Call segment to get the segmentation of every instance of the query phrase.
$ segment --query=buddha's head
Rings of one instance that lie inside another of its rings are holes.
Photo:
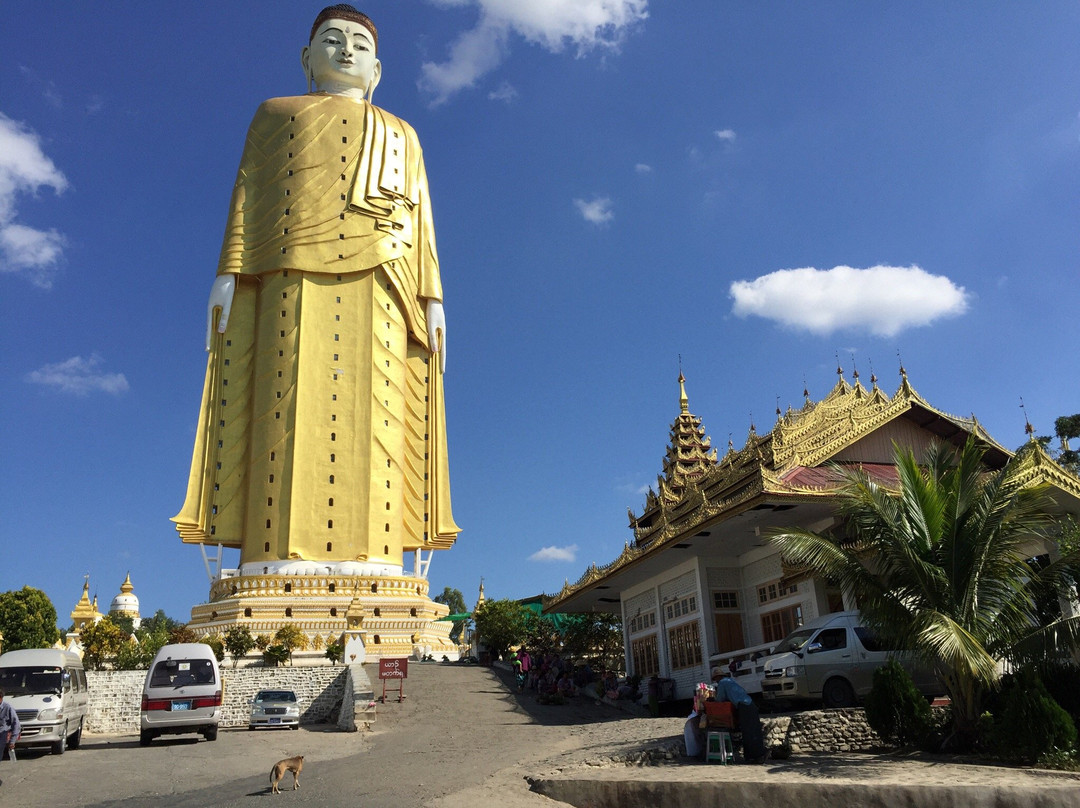
[[[323,9],[317,16],[311,30],[309,45],[302,50],[301,61],[309,81],[322,91],[360,93],[369,98],[381,78],[381,64],[377,58],[378,35],[373,21],[350,5],[339,4]]]

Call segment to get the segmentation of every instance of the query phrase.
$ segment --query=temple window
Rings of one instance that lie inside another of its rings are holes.
[[[417,611],[415,607],[414,607],[410,609],[410,616],[415,617],[417,616]]]
[[[373,609],[373,616],[375,617],[379,617],[381,616],[380,611],[381,610],[377,607]]]
[[[330,475],[329,478],[329,484],[334,484],[334,475]]]
[[[247,617],[251,617],[252,615],[252,608],[248,607],[244,609],[244,616]]]
[[[378,589],[378,585],[377,582],[373,582],[371,585],[370,589],[371,593],[377,593]]]
[[[272,497],[268,497],[267,500],[267,506],[272,506],[273,502],[273,501]]]
[[[327,528],[330,529],[334,528],[333,527],[333,520],[328,520],[327,524]]]
[[[379,644],[381,643],[380,636],[378,635],[374,635],[374,644]]]
[[[267,529],[271,528],[271,520],[269,519],[266,520],[266,525],[265,525]]]
[[[334,504],[334,500],[332,497],[328,499],[328,506],[332,507]]]
[[[332,607],[330,610],[330,616],[332,617],[336,617],[337,615],[337,609]]]
[[[286,593],[290,593],[292,589],[291,583],[286,583],[284,586],[284,592]]]
[[[331,463],[335,462],[335,458],[336,458],[335,454],[331,454],[330,457],[330,461]]]
[[[270,543],[265,541],[264,546],[264,552],[269,552],[270,550]],[[265,570],[264,568],[264,572],[265,574]]]
[[[285,610],[285,616],[288,617],[292,617],[292,611],[291,607],[287,607]]]
[[[326,547],[327,552],[333,551],[332,550],[332,542],[327,542]],[[331,591],[333,591],[333,584],[331,584]]]
[[[331,593],[334,593],[336,588],[336,584],[334,583],[330,583],[328,587],[328,591]]]

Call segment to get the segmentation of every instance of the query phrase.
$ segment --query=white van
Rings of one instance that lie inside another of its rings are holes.
[[[201,733],[208,742],[216,740],[222,712],[223,685],[217,660],[211,647],[203,643],[183,643],[164,645],[156,655],[147,673],[143,691],[140,721],[140,744],[146,746],[161,734]]]
[[[81,742],[81,735],[88,712],[88,692],[86,678],[81,659],[75,653],[57,649],[22,649],[0,654],[0,687],[5,692],[4,700],[14,708],[22,726],[22,733],[16,747],[50,746],[53,754],[63,754],[66,749],[77,749]]]
[[[884,648],[875,635],[860,623],[859,611],[851,611],[826,615],[795,630],[780,643],[766,661],[761,694],[768,701],[797,701],[820,700],[825,707],[853,707],[859,698],[865,697],[872,688],[874,671],[894,656],[905,666],[921,692],[930,697],[944,692],[940,682],[927,666],[913,664],[907,654]]]

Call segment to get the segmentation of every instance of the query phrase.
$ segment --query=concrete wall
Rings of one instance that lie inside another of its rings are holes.
[[[246,726],[250,712],[250,702],[258,690],[270,688],[294,690],[301,708],[301,724],[325,722],[335,717],[345,690],[346,666],[255,668],[232,669],[226,665],[221,668],[224,684],[223,727]],[[90,710],[86,731],[96,733],[138,733],[142,691],[146,670],[131,671],[87,671]]]

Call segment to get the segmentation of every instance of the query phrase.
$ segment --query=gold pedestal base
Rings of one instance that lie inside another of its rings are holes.
[[[236,575],[216,581],[210,590],[210,602],[192,607],[190,627],[199,637],[224,633],[234,626],[244,626],[254,635],[272,635],[285,624],[295,625],[307,636],[310,650],[318,650],[340,639],[346,628],[346,613],[356,598],[364,611],[363,628],[366,635],[365,649],[368,660],[386,657],[406,657],[421,649],[438,659],[446,653],[456,660],[458,648],[449,638],[452,622],[437,620],[448,614],[449,607],[429,600],[427,579],[403,576],[274,575]]]

